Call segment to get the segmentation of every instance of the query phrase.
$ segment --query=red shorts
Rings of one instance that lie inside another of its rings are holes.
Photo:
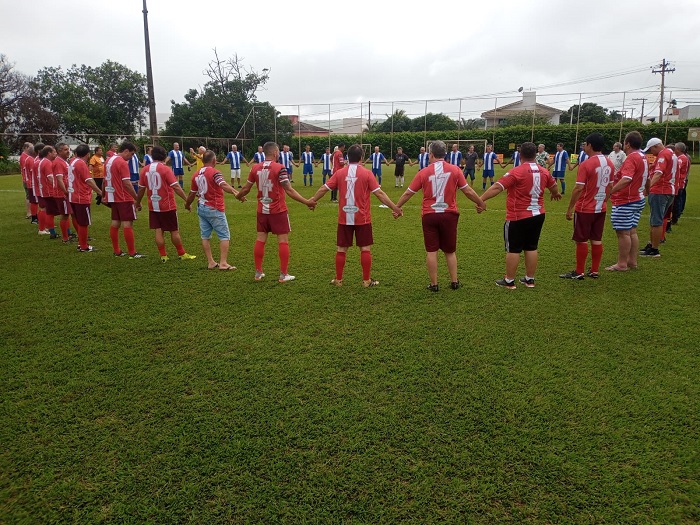
[[[45,203],[46,213],[53,216],[62,215],[68,215],[72,214],[72,209],[70,205],[64,197],[50,197],[44,199]]]
[[[588,240],[597,241],[602,241],[606,215],[606,212],[594,213],[574,212],[574,231],[572,239],[577,242],[587,242]]]
[[[353,244],[353,233],[358,247],[371,246],[373,243],[373,233],[371,223],[363,225],[346,225],[338,224],[337,231],[337,246],[342,247],[351,247]]]
[[[73,214],[78,225],[85,227],[90,226],[91,224],[90,204],[84,204],[72,203]]]
[[[177,211],[175,210],[161,212],[149,211],[149,229],[160,229],[164,231],[179,231]]]
[[[135,207],[133,202],[110,202],[111,214],[111,219],[117,221],[134,221],[136,218],[136,212]]]
[[[257,231],[259,232],[276,234],[276,235],[289,233],[291,231],[291,227],[289,219],[288,212],[284,212],[275,214],[267,214],[257,213]]]
[[[27,197],[30,203],[34,204],[38,204],[38,200],[36,196],[33,191],[33,187],[28,187],[27,189],[28,195]]]
[[[434,252],[441,250],[446,253],[452,253],[456,252],[457,232],[459,213],[428,213],[422,216],[422,222],[425,248],[427,252]]]
[[[45,209],[46,207],[46,198],[40,196],[36,196],[37,200],[37,203],[40,208]]]

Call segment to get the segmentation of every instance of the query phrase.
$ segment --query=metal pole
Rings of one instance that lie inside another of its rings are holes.
[[[457,139],[459,142],[461,135],[461,126],[462,122],[461,118],[462,106],[462,99],[459,99],[459,107],[458,126],[458,139]]]
[[[145,41],[147,80],[148,101],[149,109],[149,120],[150,126],[151,142],[154,143],[158,133],[155,99],[151,57],[150,48],[150,42],[148,24],[148,13],[146,0],[143,0],[144,31]]]
[[[252,110],[252,114],[253,132],[253,140],[255,140],[256,135],[255,116],[255,107],[253,104]]]
[[[622,107],[621,120],[619,136],[618,141],[622,141],[622,133],[624,121],[625,109],[625,104],[626,92],[624,92],[623,95],[623,102]]]
[[[273,108],[274,116],[274,140],[276,144],[277,142],[277,112],[276,108]]]
[[[582,95],[580,92],[579,100],[576,129],[575,136],[575,143],[574,147],[577,148],[579,147],[578,141],[578,137],[580,116],[581,106]]]
[[[298,158],[301,158],[301,131],[300,110],[300,105],[297,106],[297,110],[298,116],[297,114],[298,132]]]
[[[494,107],[494,124],[492,134],[492,146],[494,146],[495,138],[495,129],[497,125],[498,121],[497,116],[496,118],[497,107],[497,103],[498,97],[495,98]]]
[[[426,99],[425,103],[424,118],[424,143],[427,143],[427,114],[428,102]]]
[[[360,143],[361,147],[363,143],[363,106],[361,102],[360,104]]]
[[[328,107],[328,143],[329,149],[331,146],[331,104],[329,104]]]
[[[535,124],[536,108],[536,102],[535,100],[535,105],[533,108],[533,114],[531,132],[531,142],[534,142],[534,128]]]
[[[394,102],[392,102],[391,111],[391,124],[390,145],[390,155],[394,154],[393,153],[393,139],[394,119]]]

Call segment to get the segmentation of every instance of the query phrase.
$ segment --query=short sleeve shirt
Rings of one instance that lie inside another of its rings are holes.
[[[197,171],[192,177],[190,189],[198,194],[199,204],[215,209],[221,212],[225,212],[224,196],[221,186],[225,181],[223,175],[217,170],[211,166],[207,166]]]
[[[538,152],[535,159],[536,163],[542,167],[542,168],[546,168],[547,165],[549,161],[549,154],[545,151],[541,152]]]
[[[342,225],[363,225],[371,223],[370,195],[381,188],[371,171],[357,164],[352,163],[338,171],[324,185],[330,190],[339,190],[338,223]]]
[[[35,176],[38,182],[38,196],[45,198],[49,198],[53,196],[53,188],[55,184],[55,181],[53,173],[53,162],[46,158],[42,158],[35,162]]]
[[[34,158],[30,156],[27,156],[24,166],[27,176],[27,188],[33,188],[34,184]]]
[[[93,177],[96,178],[104,178],[104,158],[100,156],[94,155],[90,158],[89,162]]]
[[[338,150],[333,153],[333,170],[332,168],[333,173],[334,173],[343,167],[345,162],[343,155],[343,153],[339,150]]]
[[[90,204],[92,197],[92,189],[87,183],[88,180],[92,180],[93,178],[86,163],[80,158],[73,158],[69,164],[67,186],[69,202],[77,204]]]
[[[400,154],[396,154],[394,157],[394,161],[397,167],[403,167],[408,160],[409,160],[409,158],[406,154],[402,153]]]
[[[507,191],[506,208],[506,221],[515,221],[537,216],[545,213],[544,200],[544,190],[557,184],[547,169],[540,166],[535,162],[523,162],[520,166],[514,167],[496,182]]]
[[[478,160],[478,153],[474,152],[468,152],[465,156],[465,169],[475,169],[475,165],[477,160]]]
[[[66,196],[64,192],[60,188],[58,184],[58,178],[60,177],[63,181],[64,186],[67,187],[68,183],[68,162],[64,159],[57,156],[53,162],[54,183],[53,190],[53,198],[65,198]]]
[[[601,154],[589,157],[579,168],[576,181],[577,186],[583,186],[583,190],[575,206],[576,211],[580,213],[601,213],[606,211],[606,203],[608,194],[615,170],[612,161],[608,158]]]
[[[618,206],[634,202],[638,202],[644,198],[644,190],[648,176],[648,166],[645,155],[637,149],[626,157],[622,165],[621,169],[614,174],[613,183],[615,184],[624,178],[629,178],[632,182],[622,190],[611,194],[610,197],[611,202],[614,206]]]
[[[165,212],[177,209],[173,187],[179,184],[172,170],[162,162],[155,161],[141,169],[139,181],[139,187],[146,188],[148,201],[149,210],[156,212]]]
[[[667,147],[662,150],[657,157],[651,172],[651,176],[653,179],[653,174],[659,170],[663,173],[655,185],[650,188],[649,193],[654,194],[675,194],[675,181],[678,164],[678,158],[673,150]]]
[[[459,213],[456,201],[457,190],[465,188],[467,183],[463,173],[459,167],[444,161],[436,161],[418,172],[407,189],[416,194],[419,190],[423,190],[422,215],[433,213]]]
[[[276,214],[285,212],[288,210],[285,199],[286,193],[283,185],[289,181],[287,170],[282,164],[274,161],[266,160],[265,162],[255,165],[250,172],[247,180],[251,183],[256,183],[258,190],[257,198],[258,200],[257,213],[265,215]]]
[[[134,202],[133,197],[124,189],[123,180],[130,180],[130,174],[129,165],[127,161],[119,155],[114,155],[109,158],[105,164],[105,179],[103,188],[107,202]]]

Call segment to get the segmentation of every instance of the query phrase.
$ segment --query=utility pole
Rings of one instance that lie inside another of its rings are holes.
[[[148,15],[146,0],[143,0],[144,31],[145,41],[147,80],[148,99],[149,111],[149,120],[150,126],[151,142],[155,143],[158,132],[153,78],[151,58],[150,47],[150,43],[147,13]]]
[[[661,73],[660,99],[659,118],[659,123],[661,123],[663,119],[664,107],[664,99],[665,77],[665,73],[670,73],[675,71],[675,68],[671,68],[669,63],[663,58],[661,64],[652,67],[652,73],[656,74]],[[661,68],[659,69],[653,69],[655,68]]]
[[[644,111],[644,105],[647,98],[633,98],[633,101],[641,100],[642,102],[642,104],[640,116],[640,123],[643,123]]]

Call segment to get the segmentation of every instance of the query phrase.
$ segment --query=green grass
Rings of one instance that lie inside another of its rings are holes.
[[[489,212],[478,216],[462,197],[458,253],[462,289],[451,292],[442,258],[439,294],[428,293],[417,196],[406,205],[406,216],[396,221],[374,201],[374,277],[382,281],[378,288],[362,289],[358,250],[350,250],[343,288],[331,287],[337,207],[324,200],[314,213],[292,201],[291,270],[298,280],[284,285],[276,283],[277,249],[269,243],[265,263],[268,281],[254,282],[255,204],[227,199],[235,272],[205,271],[196,214],[179,213],[186,250],[199,256],[196,261],[161,264],[144,213],[135,225],[137,248],[151,257],[133,262],[111,257],[106,208],[93,206],[96,253],[84,254],[38,235],[25,219],[19,177],[0,177],[1,370],[0,375],[0,523],[398,523],[697,523],[700,519],[700,387],[698,247],[700,243],[700,200],[691,181],[687,211],[657,259],[640,261],[640,270],[580,282],[562,281],[556,275],[574,268],[573,226],[564,219],[565,202],[548,203],[536,289],[499,290],[493,282],[503,274],[502,228],[505,197],[491,200]],[[610,224],[606,225],[604,263],[615,261],[616,247]],[[395,201],[392,168],[385,170],[384,188]],[[639,227],[642,239],[649,235],[647,213]],[[308,197],[299,169],[295,187]]]

